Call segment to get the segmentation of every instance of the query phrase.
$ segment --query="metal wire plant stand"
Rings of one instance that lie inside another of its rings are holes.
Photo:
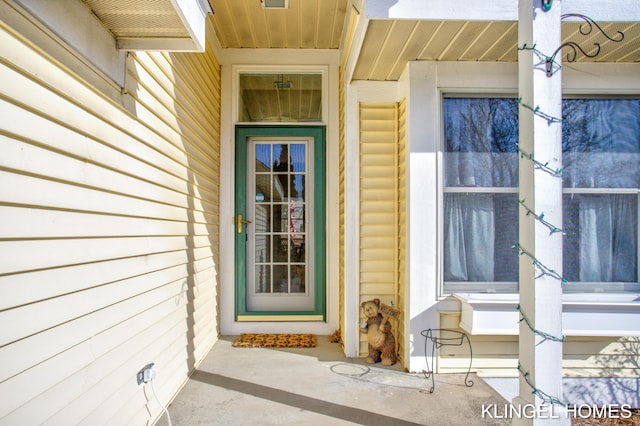
[[[431,387],[428,393],[433,393],[435,389],[435,382],[433,369],[434,365],[435,349],[439,349],[444,346],[463,346],[466,339],[469,350],[469,355],[470,359],[469,364],[465,378],[464,383],[467,387],[473,386],[474,382],[469,379],[473,358],[472,346],[466,333],[460,331],[448,329],[429,329],[421,331],[421,335],[425,337],[425,359],[427,368],[425,372],[425,379],[431,378]],[[431,363],[429,363],[429,357],[427,349],[429,341],[431,344]]]

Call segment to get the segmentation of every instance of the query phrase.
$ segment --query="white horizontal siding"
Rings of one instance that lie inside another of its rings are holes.
[[[166,405],[217,338],[217,321],[220,83],[219,67],[210,47],[202,54],[136,53],[127,58],[127,86],[120,105],[80,78],[30,41],[44,38],[38,29],[27,24],[7,3],[2,3],[0,29],[0,242],[0,395],[0,424],[142,424],[163,414],[148,388],[136,385],[135,373],[148,362],[156,363],[156,391]]]

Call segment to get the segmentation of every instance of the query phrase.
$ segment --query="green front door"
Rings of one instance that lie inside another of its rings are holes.
[[[325,127],[313,126],[237,126],[236,131],[235,241],[236,271],[236,318],[240,321],[279,321],[324,320],[325,306]]]

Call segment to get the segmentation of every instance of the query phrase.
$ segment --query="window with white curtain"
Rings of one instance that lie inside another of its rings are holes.
[[[569,281],[564,291],[638,291],[638,211],[640,180],[640,99],[591,99],[564,99],[563,104],[563,229],[566,234],[563,239],[563,274]],[[443,243],[444,289],[446,293],[461,291],[517,291],[518,271],[518,251],[512,247],[518,242],[518,105],[515,99],[499,98],[445,97],[444,102],[444,170]]]

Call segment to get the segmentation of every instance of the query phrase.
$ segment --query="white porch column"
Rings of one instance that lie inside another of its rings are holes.
[[[544,340],[540,332],[561,338],[562,290],[561,286],[562,266],[562,232],[554,232],[539,219],[558,228],[562,228],[562,178],[551,171],[562,169],[562,136],[560,119],[562,115],[562,90],[560,69],[555,65],[553,75],[548,78],[545,68],[545,56],[551,56],[561,43],[561,0],[555,0],[548,11],[542,10],[542,0],[519,0],[519,147],[521,151],[519,166],[519,251],[519,282],[521,318],[525,316],[528,321],[521,321],[519,333],[519,362],[520,366],[519,395],[512,404],[523,409],[523,416],[513,416],[513,424],[570,424],[563,406],[553,401],[562,399],[562,341]]]

